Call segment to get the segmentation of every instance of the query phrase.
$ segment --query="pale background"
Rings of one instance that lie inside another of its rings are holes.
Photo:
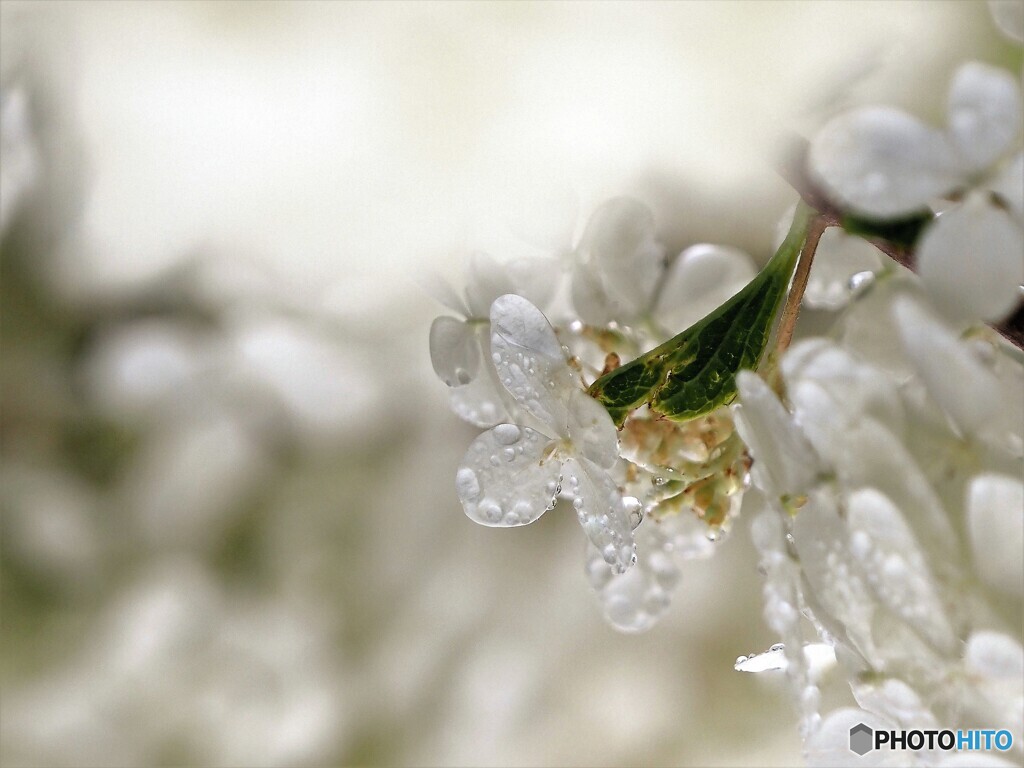
[[[792,765],[800,749],[782,680],[733,672],[734,657],[775,643],[760,619],[757,566],[743,520],[712,561],[689,564],[669,618],[646,636],[620,636],[604,624],[582,573],[583,536],[561,509],[526,529],[495,532],[467,521],[454,494],[454,470],[474,431],[452,417],[429,362],[426,329],[440,309],[416,285],[428,267],[457,280],[468,252],[483,247],[501,258],[524,250],[509,224],[548,214],[570,189],[584,215],[608,195],[631,193],[652,206],[671,250],[702,240],[740,245],[762,260],[791,195],[771,171],[772,146],[789,129],[807,132],[843,105],[887,100],[939,121],[947,77],[964,57],[1002,63],[1014,54],[997,38],[983,3],[342,3],[2,3],[2,87],[18,119],[4,121],[0,415],[1,759],[4,765]]]

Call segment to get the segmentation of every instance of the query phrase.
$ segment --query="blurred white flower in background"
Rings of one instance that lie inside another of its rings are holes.
[[[0,233],[6,230],[23,198],[35,184],[39,170],[39,158],[32,130],[27,93],[21,88],[15,87],[11,88],[3,87],[0,91]]]

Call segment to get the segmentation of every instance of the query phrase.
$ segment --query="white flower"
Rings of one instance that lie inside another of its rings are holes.
[[[898,375],[825,339],[812,339],[794,346],[781,360],[787,408],[761,379],[748,372],[737,377],[741,403],[736,422],[754,457],[753,480],[772,506],[754,521],[753,539],[761,554],[767,622],[786,644],[786,669],[800,703],[807,758],[811,765],[864,765],[848,749],[849,727],[859,721],[888,728],[1007,728],[1018,744],[1022,737],[1024,652],[1019,639],[1024,528],[1021,440],[1024,424],[1019,401],[1021,365],[998,350],[986,355],[977,343],[962,340],[906,291],[888,294],[883,305],[896,329],[910,368]],[[822,690],[798,649],[819,641],[830,644],[857,706],[822,713]],[[898,756],[909,765],[956,765],[956,761],[939,751]]]
[[[751,280],[756,271],[750,258],[742,251],[724,246],[698,244],[686,249],[666,268],[664,247],[657,241],[653,215],[646,205],[630,198],[620,197],[607,201],[593,213],[576,248],[572,279],[572,301],[578,315],[586,323],[600,327],[615,322],[628,326],[652,320],[671,334],[683,330],[722,304]]]
[[[451,406],[456,415],[475,426],[490,427],[513,416],[514,406],[495,379],[492,367],[480,361],[490,359],[490,347],[488,339],[488,312],[492,302],[502,294],[517,293],[526,296],[543,307],[550,301],[556,290],[560,271],[557,261],[549,259],[518,259],[503,265],[486,254],[478,253],[473,256],[470,262],[464,300],[444,281],[437,279],[428,287],[435,298],[462,317],[441,316],[435,319],[430,330],[430,350],[432,364],[436,373],[450,388]]]
[[[19,89],[0,91],[0,232],[5,231],[25,196],[36,182],[39,174],[39,159],[30,123],[29,107],[25,92]]]
[[[504,295],[495,300],[490,311],[492,360],[501,381],[525,416],[519,424],[501,423],[481,435],[471,445],[456,475],[457,492],[468,517],[487,526],[517,526],[532,523],[553,506],[560,491],[570,498],[585,532],[606,562],[621,574],[635,561],[635,549],[629,517],[617,485],[608,472],[618,459],[616,429],[606,410],[583,391],[546,317],[523,296]]]
[[[837,201],[858,214],[880,219],[897,218],[926,210],[936,199],[957,195],[964,201],[943,213],[925,232],[916,248],[919,275],[941,311],[956,322],[998,321],[1011,312],[1020,300],[1019,287],[1024,278],[1024,158],[1015,147],[1021,131],[1021,94],[1017,83],[1007,72],[975,62],[962,65],[953,76],[948,99],[947,126],[942,132],[899,110],[887,107],[868,107],[842,114],[826,124],[813,141],[809,158],[811,171]]]

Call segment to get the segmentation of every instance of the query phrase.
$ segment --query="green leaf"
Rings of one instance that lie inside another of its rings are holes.
[[[735,375],[740,369],[756,369],[768,342],[777,312],[787,289],[807,233],[812,210],[800,203],[787,237],[774,256],[754,279],[728,301],[689,328],[658,347],[600,378],[591,385],[589,393],[605,406],[617,425],[621,426],[629,412],[645,404],[654,411],[672,420],[685,421],[704,415],[733,400],[736,394]]]
[[[874,238],[883,240],[903,248],[911,248],[924,228],[934,217],[928,210],[898,220],[886,221],[878,220],[847,214],[842,217],[841,226],[848,233],[870,239]]]

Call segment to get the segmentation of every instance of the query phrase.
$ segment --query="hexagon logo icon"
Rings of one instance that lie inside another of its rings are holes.
[[[873,732],[871,728],[862,722],[850,729],[850,749],[855,753],[862,756],[873,749]]]

